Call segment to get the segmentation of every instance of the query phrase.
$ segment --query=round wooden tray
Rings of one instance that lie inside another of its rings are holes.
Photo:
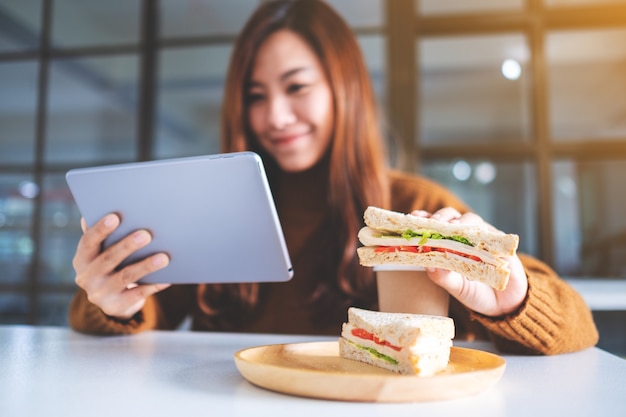
[[[253,347],[236,352],[234,357],[237,368],[244,378],[253,384],[271,390],[292,395],[335,400],[371,402],[408,402],[431,401],[456,398],[477,393],[495,384],[503,374],[505,367],[505,360],[500,356],[482,351],[452,346],[448,368],[433,376],[425,377],[402,375],[366,364],[339,357],[338,342],[313,342],[311,343],[282,344]]]

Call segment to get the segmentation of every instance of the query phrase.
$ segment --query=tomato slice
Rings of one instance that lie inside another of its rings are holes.
[[[354,328],[351,332],[353,336],[364,339],[372,341],[377,344],[388,347],[397,351],[400,351],[402,348],[391,344],[388,342],[380,339],[373,334],[363,329],[359,328]]]
[[[404,252],[412,252],[414,253],[427,252],[431,250],[425,251],[421,251],[415,246],[379,246],[377,247],[376,247],[375,251],[381,253]]]
[[[402,246],[380,246],[376,247],[375,251],[381,253],[405,252],[414,253],[427,253],[432,251],[446,253],[444,252],[450,253],[478,262],[483,262],[478,256],[468,254],[454,250],[449,249],[445,248],[439,248],[427,246]]]

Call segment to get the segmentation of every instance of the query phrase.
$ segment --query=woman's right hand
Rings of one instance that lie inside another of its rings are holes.
[[[92,228],[87,228],[85,221],[81,218],[81,226],[84,234],[79,241],[73,261],[73,266],[76,272],[75,283],[85,291],[90,302],[94,303],[107,315],[121,319],[129,319],[141,309],[149,296],[167,288],[171,284],[136,284],[139,280],[149,273],[165,267],[169,262],[167,255],[163,253],[156,254],[116,271],[116,268],[121,262],[134,252],[150,243],[151,235],[145,230],[137,230],[103,251],[101,249],[103,241],[120,225],[120,218],[115,214],[109,214],[102,218]]]

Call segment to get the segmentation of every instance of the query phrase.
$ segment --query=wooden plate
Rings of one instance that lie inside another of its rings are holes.
[[[237,368],[244,378],[253,384],[271,390],[292,395],[335,400],[371,402],[412,402],[442,400],[460,397],[477,393],[495,384],[503,374],[505,367],[505,360],[500,356],[482,351],[452,346],[449,365],[445,370],[433,376],[423,377],[400,375],[387,370],[359,362],[339,357],[338,341],[320,342],[270,345],[250,348],[236,352],[234,357]]]

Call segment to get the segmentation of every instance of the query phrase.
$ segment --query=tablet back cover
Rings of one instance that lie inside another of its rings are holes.
[[[141,279],[142,283],[229,283],[285,281],[291,279],[293,272],[282,231],[260,157],[252,152],[233,153],[76,169],[67,172],[66,180],[82,215],[90,227],[107,213],[116,212],[122,219],[120,227],[104,242],[107,247],[137,229],[149,229],[153,238],[150,244],[129,257],[122,266],[158,252],[166,252],[170,257],[170,264],[164,269],[152,273]]]

